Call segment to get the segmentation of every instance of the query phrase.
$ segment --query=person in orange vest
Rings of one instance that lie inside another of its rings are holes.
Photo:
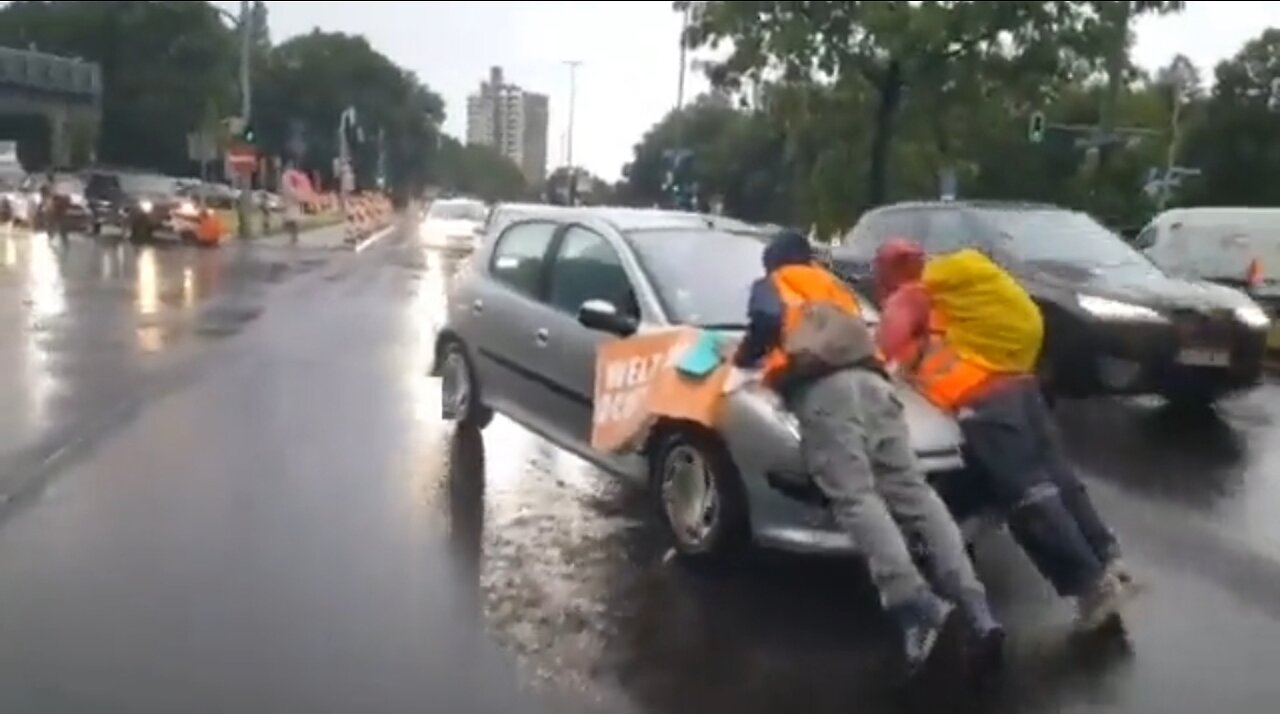
[[[976,576],[955,520],[927,481],[911,447],[902,405],[875,352],[873,337],[864,324],[856,295],[835,276],[814,263],[808,239],[790,230],[775,237],[763,254],[766,276],[753,284],[748,304],[749,326],[732,359],[736,367],[761,370],[764,383],[778,391],[798,420],[802,452],[815,484],[825,493],[836,520],[850,535],[866,560],[883,605],[901,627],[908,666],[914,670],[928,659],[957,605],[972,625],[979,656],[994,664],[1002,648],[1004,631],[991,614],[984,588]],[[799,345],[802,333],[813,333],[817,309],[831,309],[848,318],[840,356],[814,360]],[[902,530],[910,532],[929,548],[933,588],[921,574],[911,556]]]
[[[1055,427],[1034,373],[995,373],[954,351],[943,338],[947,316],[934,307],[934,300],[921,281],[925,265],[924,251],[917,243],[905,238],[892,238],[878,249],[874,262],[874,274],[882,310],[876,343],[894,371],[898,372],[932,403],[956,415],[983,491],[992,495],[1006,516],[1013,537],[1060,595],[1077,599],[1080,626],[1094,630],[1109,620],[1135,591],[1132,579],[1121,562],[1118,542],[1094,506],[1084,486],[1062,452]]]

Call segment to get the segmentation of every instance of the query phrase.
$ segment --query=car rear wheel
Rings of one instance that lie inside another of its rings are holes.
[[[650,464],[651,478],[660,516],[672,538],[675,551],[692,565],[707,565],[721,563],[740,553],[749,542],[750,536],[746,498],[737,470],[724,448],[714,437],[693,433],[675,433],[663,439],[652,454]]]
[[[453,420],[460,426],[483,429],[490,423],[494,415],[492,410],[484,406],[480,399],[479,385],[475,379],[475,374],[463,345],[455,340],[451,340],[442,347],[439,355],[440,373],[442,380],[442,414],[444,418]]]

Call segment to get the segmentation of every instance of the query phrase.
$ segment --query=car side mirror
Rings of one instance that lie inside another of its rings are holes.
[[[613,304],[605,300],[593,299],[586,302],[579,308],[577,316],[578,322],[589,329],[606,332],[621,337],[627,337],[635,333],[638,327],[636,320],[628,316],[620,314]]]

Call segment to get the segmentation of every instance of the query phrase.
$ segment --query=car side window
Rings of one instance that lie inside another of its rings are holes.
[[[620,313],[639,318],[639,309],[631,281],[616,250],[602,235],[577,225],[569,227],[564,234],[550,271],[548,301],[555,308],[573,314],[588,300],[604,300],[615,306]]]
[[[870,262],[881,245],[890,238],[902,237],[920,240],[921,234],[919,217],[917,211],[907,210],[892,210],[866,214],[860,219],[853,229],[843,241],[841,253],[845,256],[861,261]]]
[[[556,223],[536,221],[513,224],[506,229],[497,241],[490,263],[490,273],[496,280],[529,297],[540,298],[540,287],[548,249],[557,228]]]
[[[927,229],[920,241],[929,255],[941,255],[976,246],[976,238],[969,222],[961,211],[946,209],[935,209],[927,213]]]

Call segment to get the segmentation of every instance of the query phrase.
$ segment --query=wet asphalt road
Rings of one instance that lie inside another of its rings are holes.
[[[1069,636],[1070,615],[1000,533],[979,544],[979,566],[1012,633],[1009,668],[981,698],[963,677],[941,672],[907,694],[894,684],[890,634],[856,562],[768,555],[719,576],[696,575],[669,561],[640,488],[611,478],[499,417],[481,437],[440,423],[438,384],[423,374],[456,259],[421,245],[414,230],[400,232],[358,255],[272,246],[210,250],[117,247],[77,240],[66,250],[0,229],[0,545],[0,712],[462,712],[466,711],[839,712],[1275,712],[1280,688],[1280,387],[1269,384],[1206,415],[1179,414],[1143,401],[1070,403],[1058,409],[1070,448],[1151,589],[1128,620],[1128,637],[1081,640]]]

